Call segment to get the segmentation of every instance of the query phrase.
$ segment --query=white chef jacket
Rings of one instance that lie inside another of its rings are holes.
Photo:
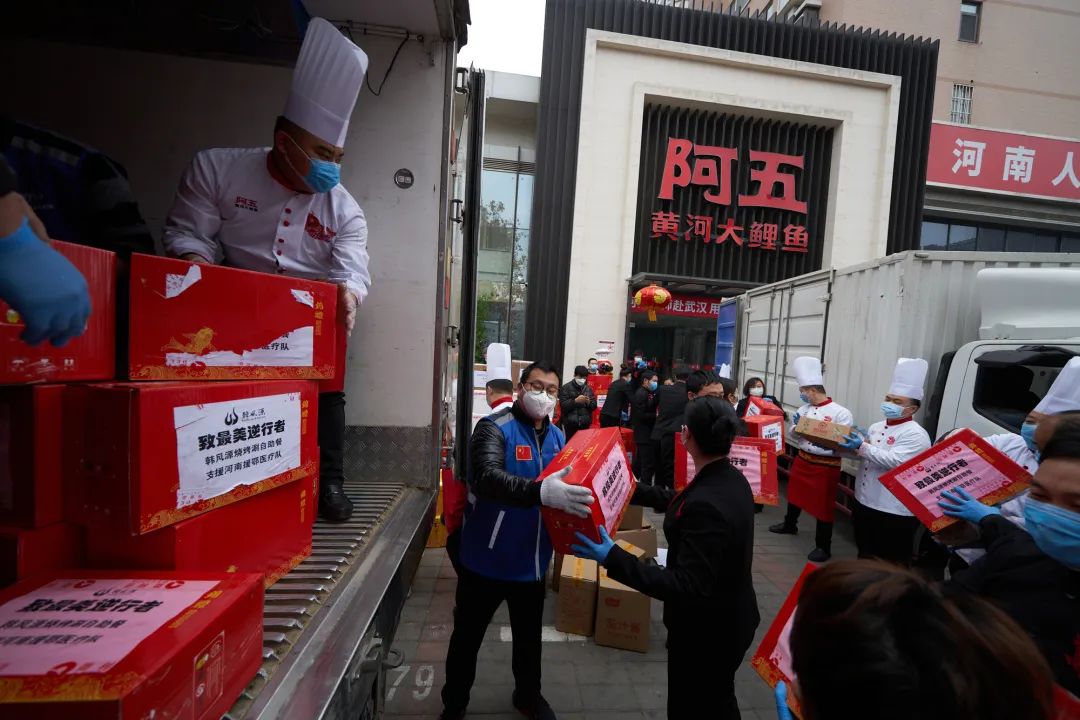
[[[819,406],[811,404],[805,404],[798,410],[797,416],[852,426],[854,422],[852,413],[846,408],[838,404],[830,398],[827,402]],[[793,415],[789,435],[791,444],[804,451],[818,456],[831,456],[835,453],[830,449],[818,446],[801,436],[794,434],[796,423]]]
[[[859,448],[858,454],[863,460],[855,486],[856,499],[863,505],[879,511],[907,517],[913,515],[880,481],[880,475],[899,466],[931,447],[931,439],[921,425],[909,419],[891,426],[884,420],[872,425],[868,432],[868,437]]]
[[[166,252],[176,256],[194,252],[211,261],[243,269],[344,283],[362,302],[372,281],[368,270],[367,225],[361,208],[341,184],[324,193],[304,194],[288,189],[273,178],[268,168],[269,148],[214,148],[198,152],[183,175],[166,223],[163,241]]]

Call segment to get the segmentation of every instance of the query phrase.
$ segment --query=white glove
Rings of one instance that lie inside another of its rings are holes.
[[[567,467],[549,476],[542,481],[540,491],[541,503],[545,506],[554,508],[582,518],[587,517],[591,514],[590,506],[594,500],[592,492],[587,488],[566,483],[562,479],[570,474],[572,466]]]

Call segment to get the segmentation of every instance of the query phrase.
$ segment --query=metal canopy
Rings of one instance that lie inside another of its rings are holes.
[[[627,280],[632,293],[651,284],[656,284],[674,293],[722,298],[740,294],[750,289],[758,287],[758,283],[710,278],[701,278],[641,272],[634,275]]]

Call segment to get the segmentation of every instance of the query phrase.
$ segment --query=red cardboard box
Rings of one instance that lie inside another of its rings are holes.
[[[63,518],[61,448],[65,447],[62,438],[63,384],[0,387],[0,523],[31,527],[40,527],[60,522]]]
[[[263,591],[261,577],[249,574],[83,571],[49,576],[20,584],[0,594],[0,717],[47,720],[125,720],[132,718],[165,718],[191,720],[222,717],[256,674],[261,664]]]
[[[756,416],[747,416],[743,418],[749,436],[774,441],[776,454],[784,453],[784,421],[782,417],[767,415],[758,415]]]
[[[19,339],[25,327],[18,314],[0,300],[0,384],[59,381],[104,380],[115,377],[117,260],[113,252],[53,240],[52,246],[73,263],[87,281],[91,303],[91,312],[85,332],[59,349],[47,341],[31,347]]]
[[[1005,501],[1025,491],[1030,485],[1032,475],[971,430],[963,429],[933,446],[911,460],[881,476],[880,481],[932,532],[938,532],[959,521],[943,514],[938,502],[943,491],[962,488],[985,504],[994,505]]]
[[[636,443],[634,439],[633,430],[630,428],[619,428],[621,441],[629,460],[632,465],[634,454],[636,451]]]
[[[771,688],[775,688],[780,681],[784,681],[789,689],[788,696],[788,704],[796,717],[802,717],[801,709],[795,695],[790,689],[794,686],[795,675],[792,669],[792,657],[789,642],[799,597],[806,579],[810,574],[819,568],[812,563],[808,563],[794,585],[750,662],[753,668]]]
[[[317,473],[317,400],[315,383],[300,381],[264,381],[256,382],[184,383],[116,383],[72,387],[65,395],[65,435],[68,451],[65,479],[65,509],[69,521],[93,527],[104,527],[140,535]]]
[[[593,412],[591,428],[595,429],[600,428],[600,413],[606,400],[608,390],[613,380],[612,375],[589,375],[586,382],[593,391],[597,399],[597,407]]]
[[[574,470],[563,480],[569,484],[582,485],[592,490],[595,500],[592,505],[592,515],[582,518],[548,507],[542,507],[543,519],[556,552],[571,555],[570,545],[578,543],[574,533],[581,532],[595,541],[599,541],[599,527],[604,526],[610,536],[614,536],[634,490],[634,481],[626,454],[621,443],[619,428],[606,428],[597,430],[583,430],[578,432],[542,473],[538,481],[571,464]]]
[[[141,536],[110,530],[100,529],[88,534],[88,565],[97,568],[130,568],[195,572],[234,572],[263,574],[267,588],[311,554],[312,526],[317,507],[318,477],[312,476]]]
[[[328,283],[145,255],[134,254],[131,262],[129,378],[142,380],[193,379],[333,379],[335,374],[337,287]]]
[[[758,397],[750,396],[748,400],[745,416],[751,416],[766,415],[783,417],[784,412],[780,407],[769,401]]]
[[[737,437],[733,443],[729,456],[731,464],[744,474],[750,486],[756,503],[775,506],[779,505],[776,446],[772,440],[747,437]],[[676,434],[675,479],[675,487],[677,491],[684,489],[694,478],[697,470],[682,441],[681,434]]]
[[[0,587],[53,571],[84,567],[84,535],[81,527],[65,523],[57,523],[42,528],[30,529],[10,527],[0,527]]]

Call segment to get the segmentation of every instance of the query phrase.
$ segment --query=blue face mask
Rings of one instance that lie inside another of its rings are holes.
[[[1058,562],[1074,570],[1080,570],[1080,514],[1060,507],[1036,500],[1029,497],[1024,510],[1026,529],[1040,549],[1047,555]]]
[[[657,390],[658,384],[655,380],[654,380],[649,383],[649,390],[654,392]]]
[[[1037,423],[1024,422],[1021,427],[1020,434],[1029,450],[1037,454],[1038,452],[1038,448],[1035,439],[1035,432],[1037,427]]]
[[[881,405],[881,411],[886,419],[898,419],[902,417],[904,410],[902,406],[889,402],[883,402]]]
[[[800,392],[799,397],[801,401],[805,404],[810,404],[811,401],[807,394],[805,393]]]
[[[598,371],[598,364],[591,364],[588,366],[590,371],[594,373]]]
[[[340,165],[334,162],[308,157],[309,165],[308,171],[303,177],[304,182],[313,192],[320,193],[328,192],[340,183]],[[290,135],[290,140],[303,154],[303,150]],[[290,161],[287,160],[290,166],[295,170]]]

